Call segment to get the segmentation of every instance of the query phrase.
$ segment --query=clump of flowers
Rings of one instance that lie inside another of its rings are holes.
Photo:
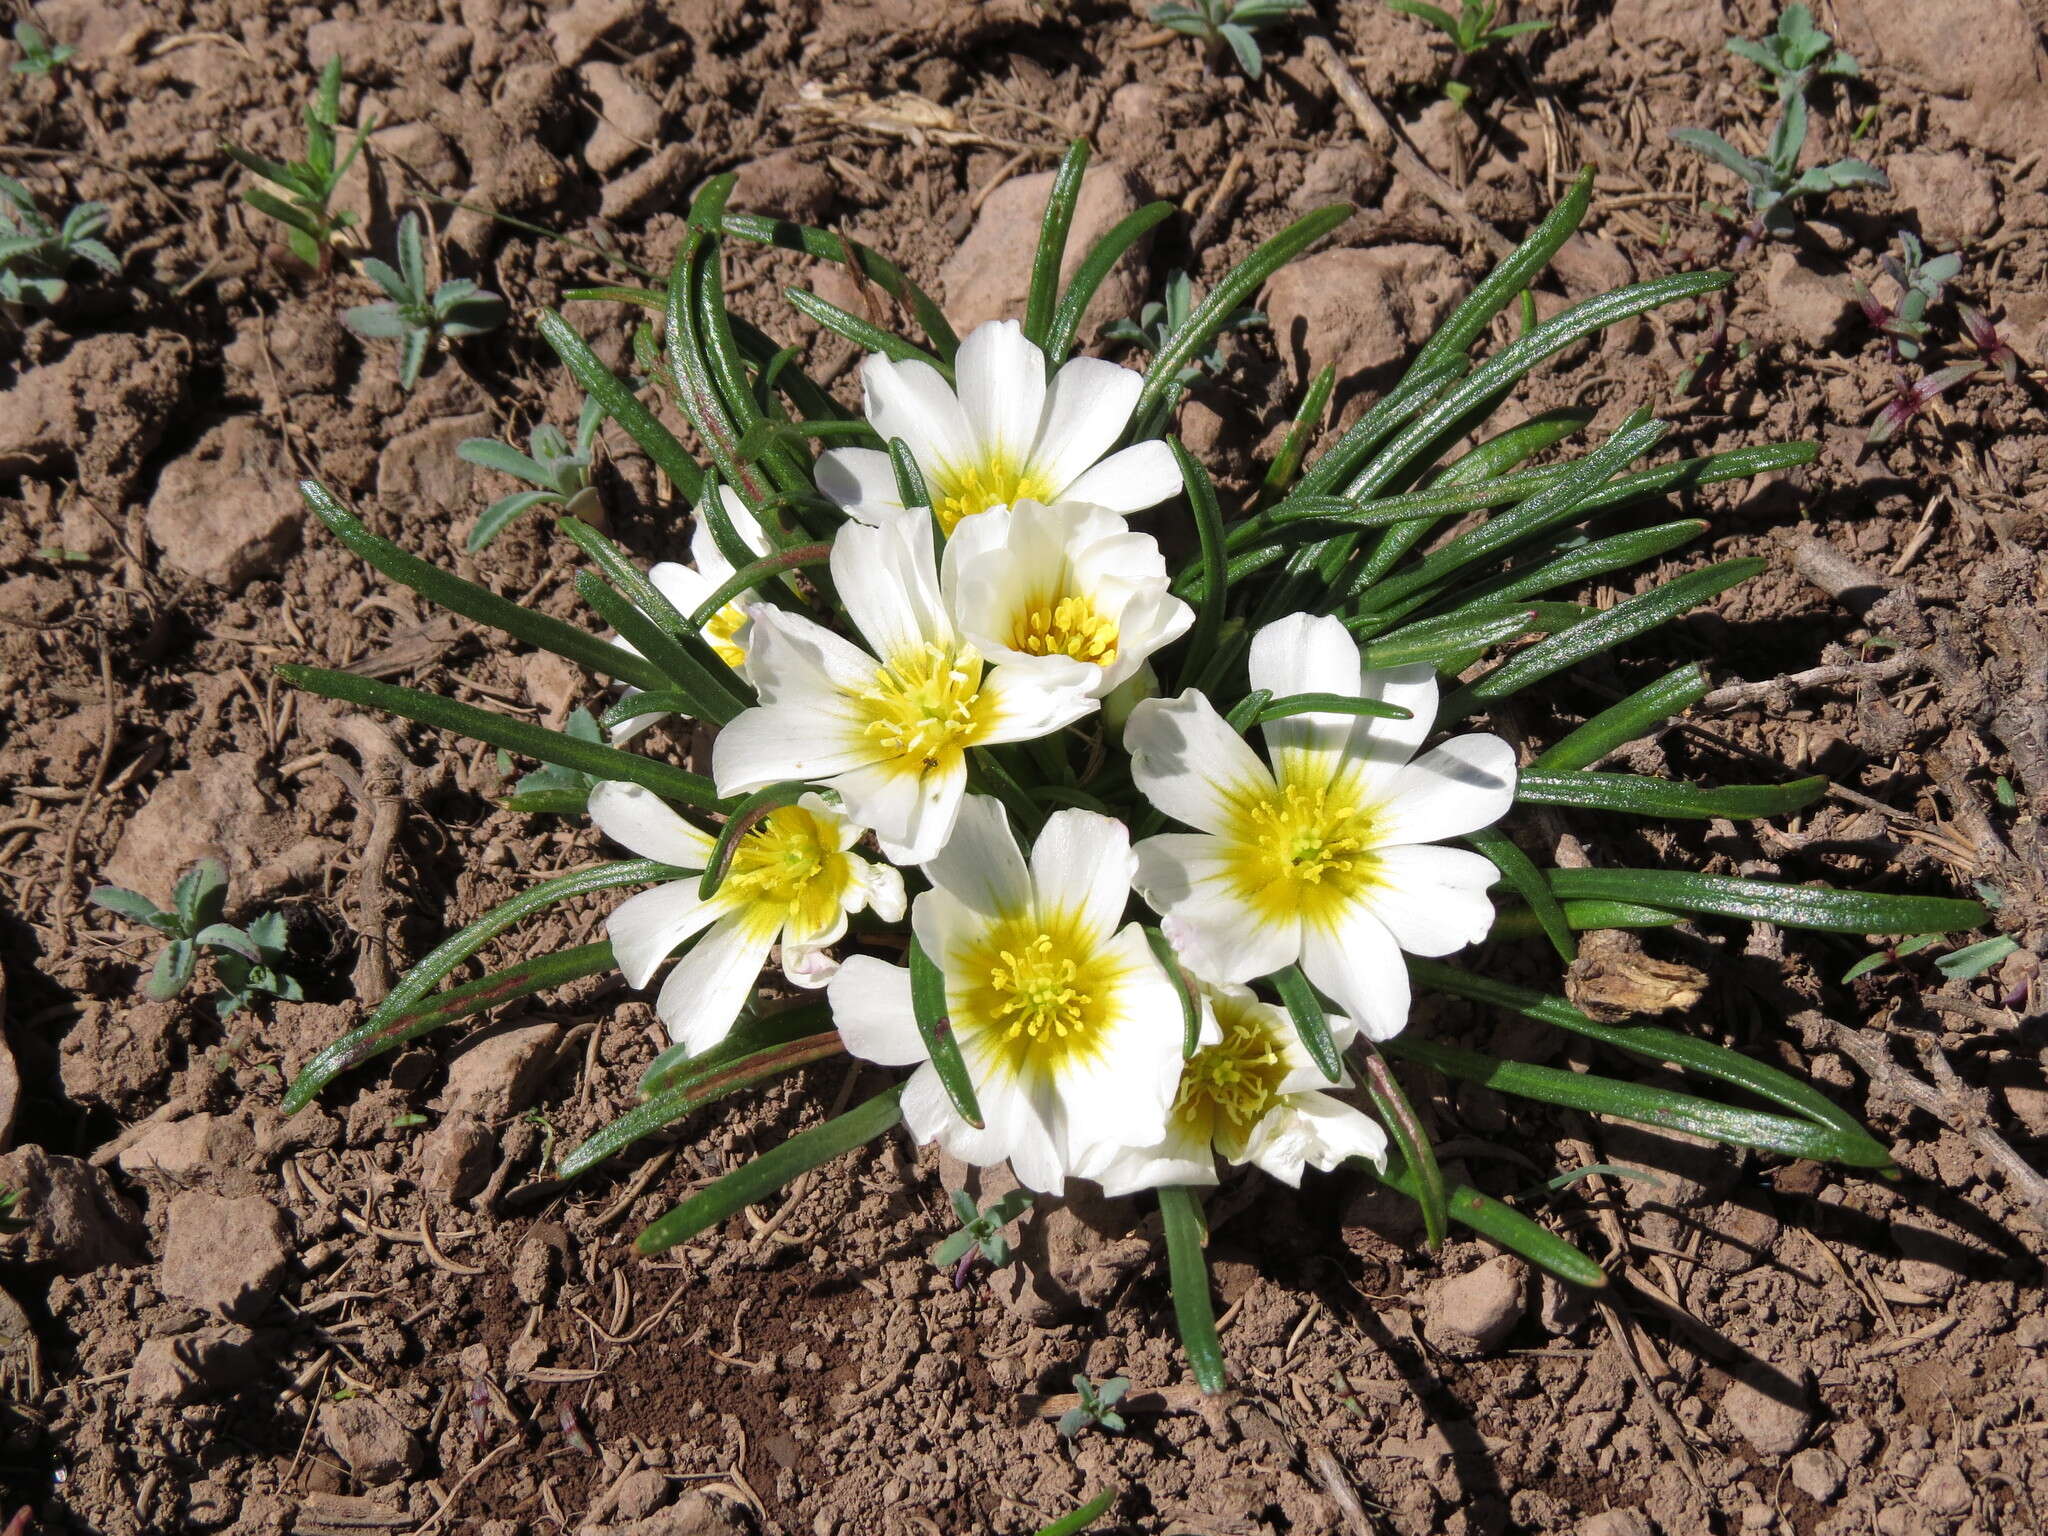
[[[574,516],[556,526],[587,560],[576,587],[614,638],[518,606],[377,539],[315,483],[304,488],[315,514],[349,548],[424,596],[628,689],[602,725],[687,716],[712,744],[685,760],[694,732],[568,733],[352,674],[288,666],[289,681],[588,776],[595,827],[634,855],[544,880],[436,947],[356,1030],[309,1062],[287,1095],[291,1109],[378,1052],[503,1002],[616,967],[654,999],[674,1043],[647,1069],[641,1102],[556,1162],[570,1179],[711,1101],[847,1053],[887,1082],[687,1199],[638,1238],[658,1253],[894,1127],[1053,1196],[1080,1179],[1160,1203],[1176,1317],[1199,1385],[1225,1384],[1204,1266],[1201,1191],[1237,1165],[1295,1184],[1312,1169],[1361,1168],[1418,1201],[1432,1247],[1454,1218],[1576,1284],[1603,1284],[1597,1264],[1529,1214],[1445,1177],[1395,1067],[1773,1152],[1882,1170],[1887,1150],[1814,1087],[1693,1033],[1603,1022],[1499,974],[1516,944],[1546,945],[1561,968],[1584,930],[1736,919],[1874,935],[1966,930],[1986,919],[1979,904],[1648,868],[1541,868],[1515,816],[1532,803],[1635,818],[1771,817],[1811,803],[1823,781],[1712,787],[1597,769],[1599,761],[1704,696],[1696,666],[1651,681],[1525,761],[1496,725],[1513,697],[1635,640],[1756,572],[1760,561],[1714,563],[1602,610],[1570,599],[1580,583],[1656,559],[1706,526],[1642,513],[1665,494],[1808,463],[1813,444],[1770,445],[1631,469],[1665,431],[1639,414],[1582,455],[1530,464],[1586,423],[1558,412],[1488,435],[1484,421],[1531,367],[1608,324],[1721,288],[1727,273],[1681,273],[1587,300],[1479,357],[1471,353],[1584,217],[1591,175],[1452,314],[1394,387],[1304,466],[1305,421],[1238,506],[1166,431],[1196,359],[1273,271],[1345,222],[1349,207],[1322,208],[1271,238],[1159,339],[1144,373],[1070,353],[1095,286],[1168,204],[1119,224],[1059,289],[1062,248],[1088,150],[1076,144],[1057,178],[1023,316],[957,337],[934,304],[886,259],[837,235],[728,211],[729,176],[698,195],[667,292],[622,295],[664,316],[660,374],[711,463],[693,462],[671,430],[552,312],[540,328],[589,396],[660,465],[695,520],[695,567],[650,570]],[[798,354],[726,313],[720,253],[729,240],[774,242],[862,270],[920,329],[915,341],[799,293],[801,311],[870,348],[857,415],[805,378]],[[1417,991],[1520,1014],[1758,1098],[1769,1108],[1484,1055],[1414,1027]],[[562,901],[632,886],[598,943],[532,956],[437,991],[507,928]],[[1171,559],[1158,530],[1179,521],[1195,554]]]

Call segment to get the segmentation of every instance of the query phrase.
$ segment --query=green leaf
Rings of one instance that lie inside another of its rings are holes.
[[[1577,952],[1572,927],[1560,902],[1554,897],[1537,866],[1499,827],[1491,827],[1466,835],[1463,840],[1495,865],[1505,883],[1521,898],[1562,960],[1568,965],[1576,959]]]
[[[194,946],[218,948],[238,955],[255,964],[263,964],[266,957],[253,938],[239,929],[225,923],[216,922],[206,926],[191,936]]]
[[[1197,460],[1171,435],[1166,440],[1182,476],[1197,534],[1203,585],[1184,655],[1181,680],[1184,688],[1202,675],[1201,671],[1213,658],[1222,631],[1228,595],[1228,572],[1223,558],[1224,534],[1222,518],[1211,479]]]
[[[1767,171],[1764,163],[1743,154],[1718,135],[1703,129],[1684,127],[1670,130],[1670,138],[1699,152],[1740,177],[1750,185],[1760,185]]]
[[[1113,1486],[1098,1493],[1074,1510],[1040,1528],[1034,1536],[1076,1536],[1085,1531],[1106,1513],[1116,1501],[1120,1490]]]
[[[921,362],[934,369],[949,383],[953,382],[951,366],[925,350],[851,313],[807,290],[794,288],[785,290],[785,298],[793,307],[825,329],[853,342],[863,351],[880,354],[900,362]]]
[[[401,359],[399,369],[399,382],[403,390],[410,391],[416,382],[427,356],[432,337],[431,332],[422,328],[409,330],[401,340]]]
[[[1681,915],[1631,903],[1574,901],[1559,904],[1566,924],[1572,933],[1602,928],[1648,928],[1673,926],[1684,920]],[[1548,936],[1547,930],[1527,907],[1498,909],[1488,938],[1513,939]]]
[[[645,1228],[636,1241],[637,1251],[648,1256],[659,1254],[708,1230],[726,1218],[776,1192],[798,1176],[883,1135],[901,1120],[900,1087],[893,1087],[848,1112],[789,1138],[778,1146],[719,1179]]]
[[[1382,1050],[1372,1042],[1361,1040],[1357,1048],[1366,1073],[1366,1084],[1376,1110],[1405,1166],[1414,1171],[1414,1194],[1424,1220],[1426,1245],[1432,1253],[1440,1249],[1447,1236],[1448,1198],[1445,1182],[1427,1131],[1385,1059]]]
[[[1999,935],[1958,949],[1936,960],[1936,967],[1945,976],[1953,980],[1968,980],[1978,977],[2019,949],[2018,941],[2007,935]]]
[[[550,309],[542,309],[536,324],[538,331],[581,386],[653,461],[685,500],[695,503],[703,493],[703,472],[670,431],[596,355],[562,316]]]
[[[1032,267],[1023,326],[1024,338],[1043,349],[1053,322],[1063,257],[1090,152],[1086,139],[1072,141],[1058,168],[1043,217]],[[1057,362],[1048,356],[1049,371]]]
[[[1411,374],[1448,356],[1462,355],[1493,321],[1537,277],[1584,220],[1593,190],[1594,169],[1589,165],[1581,171],[1558,204],[1512,253],[1501,261],[1437,329],[1409,369]]]
[[[1467,1185],[1454,1186],[1446,1194],[1447,1215],[1561,1279],[1590,1288],[1606,1286],[1606,1275],[1589,1255],[1517,1211]],[[1415,1200],[1420,1196],[1420,1183],[1395,1152],[1390,1155],[1387,1168],[1377,1174],[1382,1182]]]
[[[518,516],[538,504],[559,502],[562,498],[551,490],[529,490],[508,495],[491,504],[479,518],[465,539],[465,549],[473,553],[486,547]]]
[[[1170,1284],[1182,1347],[1201,1392],[1212,1395],[1225,1390],[1228,1377],[1215,1324],[1207,1266],[1203,1251],[1207,1239],[1198,1195],[1186,1186],[1164,1186],[1157,1190],[1168,1251]]]
[[[202,860],[180,877],[174,888],[174,905],[185,936],[193,936],[201,928],[218,921],[224,905],[227,883],[225,871],[218,860],[209,858]]]
[[[152,900],[142,894],[125,888],[112,886],[96,886],[88,892],[87,900],[132,920],[153,924],[153,920],[162,915]]]
[[[156,1001],[166,1001],[178,995],[190,981],[196,964],[197,951],[191,940],[175,939],[160,951],[149,982],[145,988],[145,995]]]
[[[1456,624],[1417,624],[1361,646],[1361,668],[1375,670],[1425,661],[1442,668],[1447,659],[1472,655],[1535,631],[1539,618],[1537,611],[1523,604],[1499,614]],[[1346,619],[1347,625],[1356,628],[1368,619]]]
[[[1402,720],[1413,718],[1411,710],[1377,700],[1332,693],[1301,693],[1273,699],[1259,708],[1254,717],[1254,723],[1260,724],[1310,713],[1317,713]]]
[[[724,806],[710,780],[651,758],[572,738],[565,734],[437,696],[349,674],[286,664],[275,669],[285,681],[319,695],[380,710],[469,737],[506,750],[605,779],[638,783],[667,799],[702,810],[715,810]]]
[[[300,481],[299,489],[311,510],[344,545],[375,568],[434,603],[597,672],[642,688],[663,687],[668,680],[658,667],[575,626],[521,607],[481,586],[444,571],[374,535],[317,481]]]
[[[1100,238],[1075,270],[1047,332],[1044,349],[1049,365],[1056,367],[1070,354],[1080,325],[1093,298],[1117,262],[1152,229],[1178,211],[1172,202],[1155,201],[1126,216]]]
[[[1305,1049],[1328,1081],[1337,1083],[1342,1077],[1342,1058],[1331,1036],[1322,1003],[1297,965],[1291,965],[1265,978],[1276,990]]]
[[[1708,684],[1697,666],[1689,664],[1674,670],[1588,720],[1533,760],[1532,771],[1555,772],[1583,768],[1629,742],[1645,736],[1668,719],[1704,699]]]
[[[1296,477],[1310,437],[1320,422],[1334,390],[1335,367],[1326,363],[1314,376],[1280,446],[1262,479],[1259,500],[1261,508],[1270,507],[1279,501]]]
[[[935,351],[949,364],[960,343],[939,306],[895,265],[863,245],[832,233],[776,219],[724,211],[716,224],[723,235],[802,252],[841,267],[857,264],[862,274],[911,310]]]
[[[982,1129],[984,1124],[975,1091],[948,1014],[948,1002],[944,975],[913,936],[908,949],[914,1020],[932,1065],[956,1112],[971,1128]]]
[[[341,317],[345,326],[361,337],[368,339],[394,339],[407,337],[415,333],[416,328],[394,305],[386,303],[350,307],[344,310]]]
[[[1243,27],[1226,22],[1217,28],[1218,33],[1230,48],[1244,74],[1253,81],[1259,80],[1263,72],[1263,60],[1259,46],[1252,34]]]
[[[724,725],[748,706],[725,681],[734,674],[698,640],[695,645],[670,633],[592,571],[578,571],[573,583],[580,597],[615,629],[622,639],[661,670],[671,688],[696,701],[689,713],[714,725]]]
[[[1813,803],[1827,791],[1827,780],[1817,775],[1780,785],[1729,786],[1710,788],[1628,773],[1548,772],[1531,769],[1520,774],[1516,799],[1525,803],[1560,805],[1684,819],[1752,819],[1789,814]]]
[[[1388,8],[1397,12],[1421,19],[1436,27],[1453,40],[1458,39],[1461,35],[1458,23],[1444,10],[1423,0],[1386,0]]]
[[[1978,927],[1989,918],[1984,905],[1968,900],[1849,891],[1825,886],[1805,886],[1669,870],[1574,869],[1550,871],[1551,890],[1563,899],[1614,899],[1668,909],[1780,924],[1785,927],[1870,935],[1951,932]]]
[[[794,570],[829,565],[831,546],[825,542],[791,547],[742,565],[704,601],[690,617],[690,624],[700,631],[730,603],[746,593],[764,585],[774,578]]]

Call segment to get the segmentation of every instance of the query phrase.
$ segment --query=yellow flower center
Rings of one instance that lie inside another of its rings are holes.
[[[1002,454],[991,453],[965,466],[941,466],[931,476],[930,491],[941,530],[949,535],[962,519],[997,506],[1013,505],[1022,500],[1050,502],[1061,487],[1050,485],[1034,467]]]
[[[704,638],[716,655],[734,670],[741,670],[745,660],[745,649],[738,643],[737,636],[747,623],[747,616],[737,604],[728,604],[716,613],[702,631]]]
[[[949,1004],[956,1029],[983,1037],[996,1051],[999,1063],[1013,1074],[1043,1074],[1094,1056],[1101,1048],[1111,1000],[1124,973],[1066,913],[1047,916],[1025,913],[997,920],[953,956],[947,968]]]
[[[1288,1069],[1274,1022],[1266,1011],[1237,999],[1215,998],[1212,1002],[1223,1039],[1198,1051],[1186,1064],[1172,1113],[1203,1140],[1213,1139],[1219,1130],[1238,1146],[1275,1103]]]
[[[1117,659],[1120,638],[1117,623],[1102,614],[1087,596],[1067,596],[1056,599],[1042,598],[1031,602],[1014,620],[1010,642],[1013,649],[1034,655],[1064,655],[1105,668]]]
[[[1318,784],[1291,782],[1238,806],[1232,831],[1231,871],[1243,899],[1271,921],[1301,918],[1320,923],[1330,920],[1376,881],[1373,828],[1354,781]]]
[[[989,703],[980,692],[984,665],[973,647],[963,644],[952,650],[929,642],[899,655],[876,671],[872,684],[858,696],[869,718],[864,733],[880,747],[890,765],[910,774],[953,768],[966,748],[976,743],[988,729]]]
[[[721,889],[744,901],[763,926],[787,924],[796,935],[814,933],[829,926],[843,908],[843,898],[856,876],[853,855],[839,848],[835,830],[804,806],[778,807],[741,839]]]

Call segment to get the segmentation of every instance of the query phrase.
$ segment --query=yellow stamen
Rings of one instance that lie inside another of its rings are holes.
[[[1117,623],[1102,614],[1086,595],[1035,599],[1018,614],[1012,628],[1010,647],[1033,655],[1065,655],[1105,668],[1117,659],[1120,638]]]
[[[928,643],[900,654],[877,670],[872,684],[859,697],[869,717],[864,733],[877,744],[891,764],[906,772],[921,773],[954,767],[963,752],[987,733],[990,703],[981,692],[983,668],[979,653],[965,643],[951,649]]]
[[[1026,500],[1051,501],[1061,487],[1050,485],[1033,467],[1004,454],[989,454],[977,461],[962,466],[941,466],[932,473],[929,489],[933,498],[933,509],[942,531],[950,535],[960,521],[976,513]]]
[[[1235,998],[1214,998],[1212,1004],[1223,1036],[1218,1043],[1203,1048],[1186,1064],[1172,1113],[1191,1131],[1206,1140],[1220,1133],[1239,1146],[1255,1124],[1273,1107],[1288,1070],[1273,1020],[1264,1010]]]
[[[1232,874],[1243,898],[1271,920],[1327,921],[1377,881],[1371,818],[1360,802],[1357,786],[1341,782],[1320,784],[1286,783],[1277,791],[1240,804],[1232,831]]]
[[[1043,916],[1026,913],[996,921],[948,963],[949,1002],[955,1027],[965,1034],[982,1035],[1011,1073],[1040,1075],[1098,1054],[1122,967],[1102,954],[1091,936],[1078,929],[1070,914]]]
[[[741,669],[745,660],[745,649],[738,643],[737,636],[747,623],[747,615],[735,604],[728,604],[716,613],[702,631],[703,637],[720,659],[735,670]]]
[[[834,829],[802,805],[776,808],[741,839],[721,889],[746,903],[765,924],[788,924],[797,935],[815,933],[831,924],[843,908],[843,898],[856,877],[853,855],[840,849]]]

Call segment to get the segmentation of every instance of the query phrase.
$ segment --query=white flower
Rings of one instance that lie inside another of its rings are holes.
[[[648,579],[686,619],[732,577],[736,569],[719,550],[706,520],[699,516],[689,544],[694,567],[675,562],[659,562],[648,570]],[[701,637],[728,666],[745,677],[745,626],[756,604],[742,598],[725,604],[700,631]],[[721,504],[743,542],[757,557],[771,553],[768,537],[753,514],[731,488],[720,485]],[[613,745],[625,743],[668,716],[664,711],[630,717],[609,730]],[[634,646],[614,635],[611,642],[634,654],[640,654]],[[643,690],[620,684],[622,698],[631,698]]]
[[[1147,1146],[1101,1148],[1077,1173],[1097,1180],[1112,1197],[1155,1186],[1215,1184],[1218,1153],[1235,1166],[1253,1162],[1290,1186],[1298,1186],[1305,1165],[1331,1171],[1348,1158],[1361,1157],[1385,1168],[1386,1134],[1378,1124],[1356,1108],[1322,1091],[1331,1086],[1308,1054],[1284,1010],[1258,1001],[1248,989],[1205,985],[1201,987],[1202,1030],[1200,1046],[1183,1071],[1164,1138]],[[1349,1045],[1358,1029],[1348,1018],[1329,1017],[1326,1024],[1339,1051]],[[1352,1086],[1346,1073],[1335,1087]]]
[[[900,518],[881,528],[849,523],[836,537],[829,567],[845,613],[871,648],[868,652],[806,618],[764,605],[754,610],[749,634],[748,677],[762,701],[723,726],[715,742],[712,767],[719,795],[741,794],[786,780],[825,782],[837,791],[850,818],[874,830],[885,855],[899,864],[923,863],[945,846],[967,787],[967,748],[1030,739],[1058,730],[1096,707],[1089,691],[1095,669],[1066,656],[1022,657],[992,666],[953,624],[939,595],[929,518]]]
[[[1060,1193],[1066,1175],[1103,1142],[1152,1141],[1163,1135],[1180,1072],[1179,1008],[1174,989],[1134,922],[1120,927],[1134,866],[1126,830],[1120,822],[1083,811],[1059,811],[1048,820],[1026,865],[1000,804],[970,796],[951,844],[926,869],[934,887],[914,902],[911,921],[919,943],[945,976],[948,1014],[986,1127],[976,1131],[958,1116],[925,1053],[915,1022],[908,971],[868,956],[850,956],[827,990],[835,1021],[851,1053],[889,1066],[921,1064],[902,1094],[903,1118],[914,1136],[977,1166],[1008,1159],[1021,1183],[1042,1192]]]
[[[1156,909],[1183,923],[1196,971],[1227,982],[1245,982],[1294,964],[1373,1040],[1389,1039],[1405,1025],[1410,993],[1401,952],[1438,956],[1479,940],[1492,925],[1493,863],[1474,852],[1430,845],[1490,825],[1509,809],[1516,781],[1515,753],[1503,739],[1482,733],[1456,737],[1410,762],[1435,719],[1438,685],[1427,664],[1362,675],[1357,645],[1338,619],[1297,614],[1268,625],[1253,638],[1249,684],[1274,694],[1329,693],[1381,700],[1413,711],[1406,721],[1323,713],[1283,718],[1264,725],[1270,771],[1199,692],[1137,704],[1125,729],[1134,780],[1154,806],[1200,832],[1156,836],[1138,844],[1139,889]]]
[[[779,942],[783,970],[790,981],[813,990],[824,986],[839,967],[826,951],[846,933],[848,915],[870,907],[887,922],[902,918],[906,899],[899,871],[851,852],[862,829],[820,796],[806,793],[796,804],[775,809],[739,839],[725,876],[711,900],[701,899],[697,877],[662,884],[629,897],[607,919],[607,933],[629,986],[644,988],[665,959],[694,935],[702,934],[670,972],[655,1005],[673,1040],[697,1054],[722,1040],[751,995],[770,952]],[[607,781],[593,788],[588,805],[596,827],[640,856],[698,872],[706,866],[714,842],[643,786]]]
[[[1109,453],[1128,423],[1143,386],[1140,374],[1105,360],[1079,357],[1064,363],[1048,385],[1043,354],[1012,320],[978,326],[961,344],[955,358],[956,391],[932,365],[871,355],[861,369],[868,420],[883,441],[902,440],[919,468],[941,527],[949,535],[962,519],[996,506],[1072,500],[1129,514],[1174,496],[1183,483],[1170,450],[1156,439]],[[818,456],[815,478],[818,489],[859,521],[878,524],[904,512],[888,453],[870,449],[835,449]]]
[[[942,586],[949,609],[962,630],[990,660],[1005,661],[1031,656],[1068,655],[1095,669],[1091,692],[1100,699],[1134,674],[1151,654],[1180,637],[1193,624],[1193,609],[1172,595],[1163,556],[1152,536],[1131,530],[1123,517],[1104,508],[1071,501],[1049,506],[1026,499],[1010,507],[999,507],[963,522],[947,542],[942,561]]]

